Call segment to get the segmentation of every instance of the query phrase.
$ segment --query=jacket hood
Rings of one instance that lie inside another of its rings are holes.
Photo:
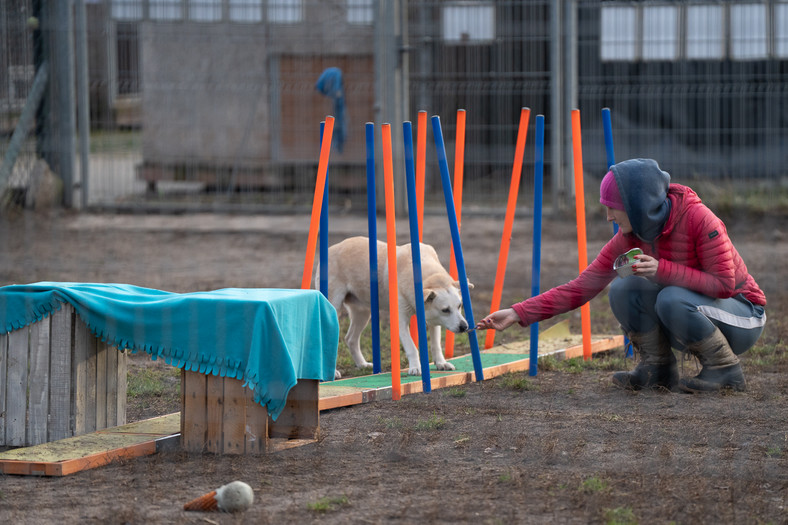
[[[651,159],[632,159],[613,165],[610,169],[614,175],[625,207],[625,211],[632,227],[633,233],[641,239],[647,242],[653,241],[660,233],[670,213],[670,202],[667,197],[668,190],[670,183],[670,175],[659,168],[657,162]]]

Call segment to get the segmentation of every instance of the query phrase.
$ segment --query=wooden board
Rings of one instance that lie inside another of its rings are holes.
[[[22,328],[0,336],[0,446],[30,446],[125,424],[127,362],[126,355],[98,340],[78,318],[72,306],[63,304],[60,309],[40,320]]]
[[[176,436],[180,425],[180,414],[176,413],[126,425],[29,447],[15,449],[0,453],[0,472],[6,474],[62,476],[108,464],[115,460],[149,455],[156,452],[158,444],[161,440]]]

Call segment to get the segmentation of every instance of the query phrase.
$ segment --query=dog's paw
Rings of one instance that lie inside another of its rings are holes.
[[[334,378],[335,380],[340,379],[341,379],[341,373],[337,370],[335,368]]]
[[[372,368],[373,366],[373,364],[369,362],[364,361],[364,362],[358,365],[357,364],[357,368]]]
[[[420,366],[416,367],[410,367],[408,371],[408,374],[412,376],[420,376],[421,374],[421,370]]]
[[[450,371],[455,370],[455,366],[451,363],[447,362],[442,362],[444,363],[436,363],[436,369],[442,371]]]

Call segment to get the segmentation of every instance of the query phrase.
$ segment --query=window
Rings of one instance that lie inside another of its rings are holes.
[[[269,0],[268,5],[268,18],[269,22],[280,23],[297,23],[303,21],[303,9],[302,0]]]
[[[724,57],[725,51],[725,45],[723,33],[723,7],[719,5],[689,5],[687,11],[687,22],[686,53],[688,59],[720,59]]]
[[[149,0],[149,16],[151,20],[178,20],[182,18],[181,6],[182,2],[179,0]]]
[[[775,54],[779,57],[784,58],[788,57],[788,3],[783,3],[775,5]]]
[[[768,57],[767,26],[767,13],[765,4],[733,4],[731,8],[731,54],[733,59],[756,59]]]
[[[262,0],[229,0],[229,8],[228,15],[230,20],[234,22],[245,22],[249,23],[262,21]]]
[[[643,8],[643,42],[642,55],[645,60],[674,60],[678,58],[679,25],[678,21],[679,9],[674,6],[648,6]]]
[[[762,60],[773,56],[788,57],[788,0],[775,0],[719,2],[688,0],[680,2],[657,1],[638,3],[623,0],[604,2],[600,12],[600,57],[601,61],[708,60]]]
[[[601,60],[606,61],[624,60],[631,61],[636,59],[636,48],[637,10],[633,7],[617,7],[603,6],[601,11],[600,48]]]
[[[351,24],[362,25],[371,25],[374,21],[374,17],[373,0],[347,0],[347,22]]]
[[[117,20],[138,20],[142,19],[143,13],[143,9],[142,0],[113,0],[111,12],[113,18]]]
[[[189,6],[189,20],[204,22],[221,20],[222,15],[221,8],[221,0],[188,0]]]
[[[484,43],[492,41],[495,37],[495,13],[494,6],[488,3],[480,3],[465,2],[447,5],[443,8],[442,17],[442,26],[444,41],[451,43]]]

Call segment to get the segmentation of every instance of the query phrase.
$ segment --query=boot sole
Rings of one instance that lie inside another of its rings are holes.
[[[706,389],[694,388],[688,385],[683,384],[679,384],[679,389],[685,393],[695,394],[712,393],[716,393],[720,392],[724,390],[731,390],[737,392],[744,392],[746,389],[746,385],[721,385],[714,389]]]

